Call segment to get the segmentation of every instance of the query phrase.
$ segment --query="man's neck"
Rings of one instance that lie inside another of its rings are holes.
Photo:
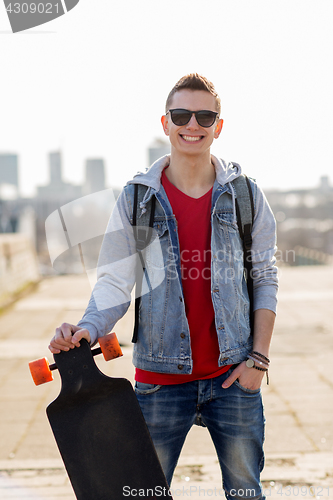
[[[209,191],[212,187],[216,177],[214,165],[212,164],[210,150],[207,154],[198,156],[190,156],[178,155],[177,152],[172,150],[171,153],[170,164],[165,172],[170,182],[181,191],[193,198],[199,198]]]

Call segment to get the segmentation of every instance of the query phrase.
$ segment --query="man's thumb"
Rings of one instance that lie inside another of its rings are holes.
[[[84,338],[89,342],[90,342],[90,335],[88,330],[86,329],[78,329],[80,330],[76,331],[72,338],[72,342],[76,344],[76,343],[80,342],[81,339]]]

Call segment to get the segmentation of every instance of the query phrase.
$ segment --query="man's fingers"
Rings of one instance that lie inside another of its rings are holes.
[[[51,343],[48,347],[48,348],[52,354],[57,354],[61,352],[60,350],[55,348],[51,346]]]
[[[67,350],[72,347],[72,341],[71,343],[72,335],[73,334],[68,335],[68,326],[70,326],[66,324],[66,330],[64,333],[63,326],[56,328],[55,335],[51,340],[50,345],[55,348],[58,349],[63,350]]]
[[[82,329],[78,326],[66,323],[63,323],[60,327],[56,328],[55,334],[50,343],[49,349],[53,354],[57,354],[61,351],[69,351],[69,350],[80,346],[79,342],[82,338],[86,338],[90,343],[90,335],[87,329]]]
[[[223,382],[222,387],[225,388],[229,388],[239,376],[241,372],[240,371],[237,367],[227,379]]]
[[[243,362],[235,368],[230,376],[226,379],[222,385],[223,388],[229,388],[237,379],[241,385],[247,389],[256,390],[261,386],[261,382],[264,375],[264,372],[259,371],[253,368],[247,368],[245,362]]]
[[[70,348],[75,347],[71,344],[70,344],[62,338],[60,337],[54,337],[51,341],[49,347],[50,351],[53,353],[57,353],[61,351],[62,350],[68,351]]]
[[[72,339],[73,333],[74,333],[81,328],[71,324],[65,323],[63,323],[60,328],[56,328],[56,338],[57,336],[57,331],[60,331],[59,335],[64,338],[64,340],[70,344],[72,343]]]
[[[265,372],[260,371],[253,368],[248,368],[238,377],[239,384],[248,389],[255,390],[259,389]]]
[[[66,341],[61,337],[59,335],[57,336],[55,335],[51,340],[50,342],[49,349],[53,354],[58,353],[62,350],[68,351],[70,348],[70,347]]]
[[[90,336],[89,331],[86,329],[77,329],[79,330],[75,332],[72,338],[72,343],[76,346],[78,347],[80,345],[79,343],[82,338],[86,339],[90,344],[91,337],[90,339]]]

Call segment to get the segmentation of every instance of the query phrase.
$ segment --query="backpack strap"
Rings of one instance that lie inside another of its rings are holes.
[[[244,270],[250,303],[250,323],[251,333],[253,334],[254,317],[253,306],[253,287],[252,264],[252,256],[251,252],[252,242],[252,231],[254,216],[254,210],[253,195],[250,183],[248,178],[246,175],[242,174],[232,182],[236,192],[236,208],[237,222],[240,236],[243,242],[244,264]]]
[[[137,252],[139,257],[142,269],[136,269],[136,288],[135,311],[134,332],[133,330],[132,342],[137,343],[139,320],[139,310],[140,306],[143,277],[146,273],[144,250],[150,242],[152,235],[152,231],[154,219],[155,205],[156,199],[154,195],[146,206],[146,211],[140,216],[138,225],[137,222],[137,214],[140,209],[140,203],[143,199],[148,187],[140,184],[135,184],[134,187],[133,212],[133,219],[132,223]]]

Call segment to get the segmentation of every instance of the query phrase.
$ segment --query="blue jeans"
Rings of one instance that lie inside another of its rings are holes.
[[[230,374],[232,369],[220,376],[212,379],[202,380],[175,385],[158,385],[135,382],[135,391],[167,480],[170,485],[179,456],[187,434],[193,424],[207,427],[216,449],[222,473],[224,490],[228,500],[240,500],[248,497],[254,500],[264,499],[260,482],[260,473],[264,464],[263,442],[264,438],[264,416],[260,389],[250,390],[243,387],[236,381],[227,390],[221,387],[222,383]]]

